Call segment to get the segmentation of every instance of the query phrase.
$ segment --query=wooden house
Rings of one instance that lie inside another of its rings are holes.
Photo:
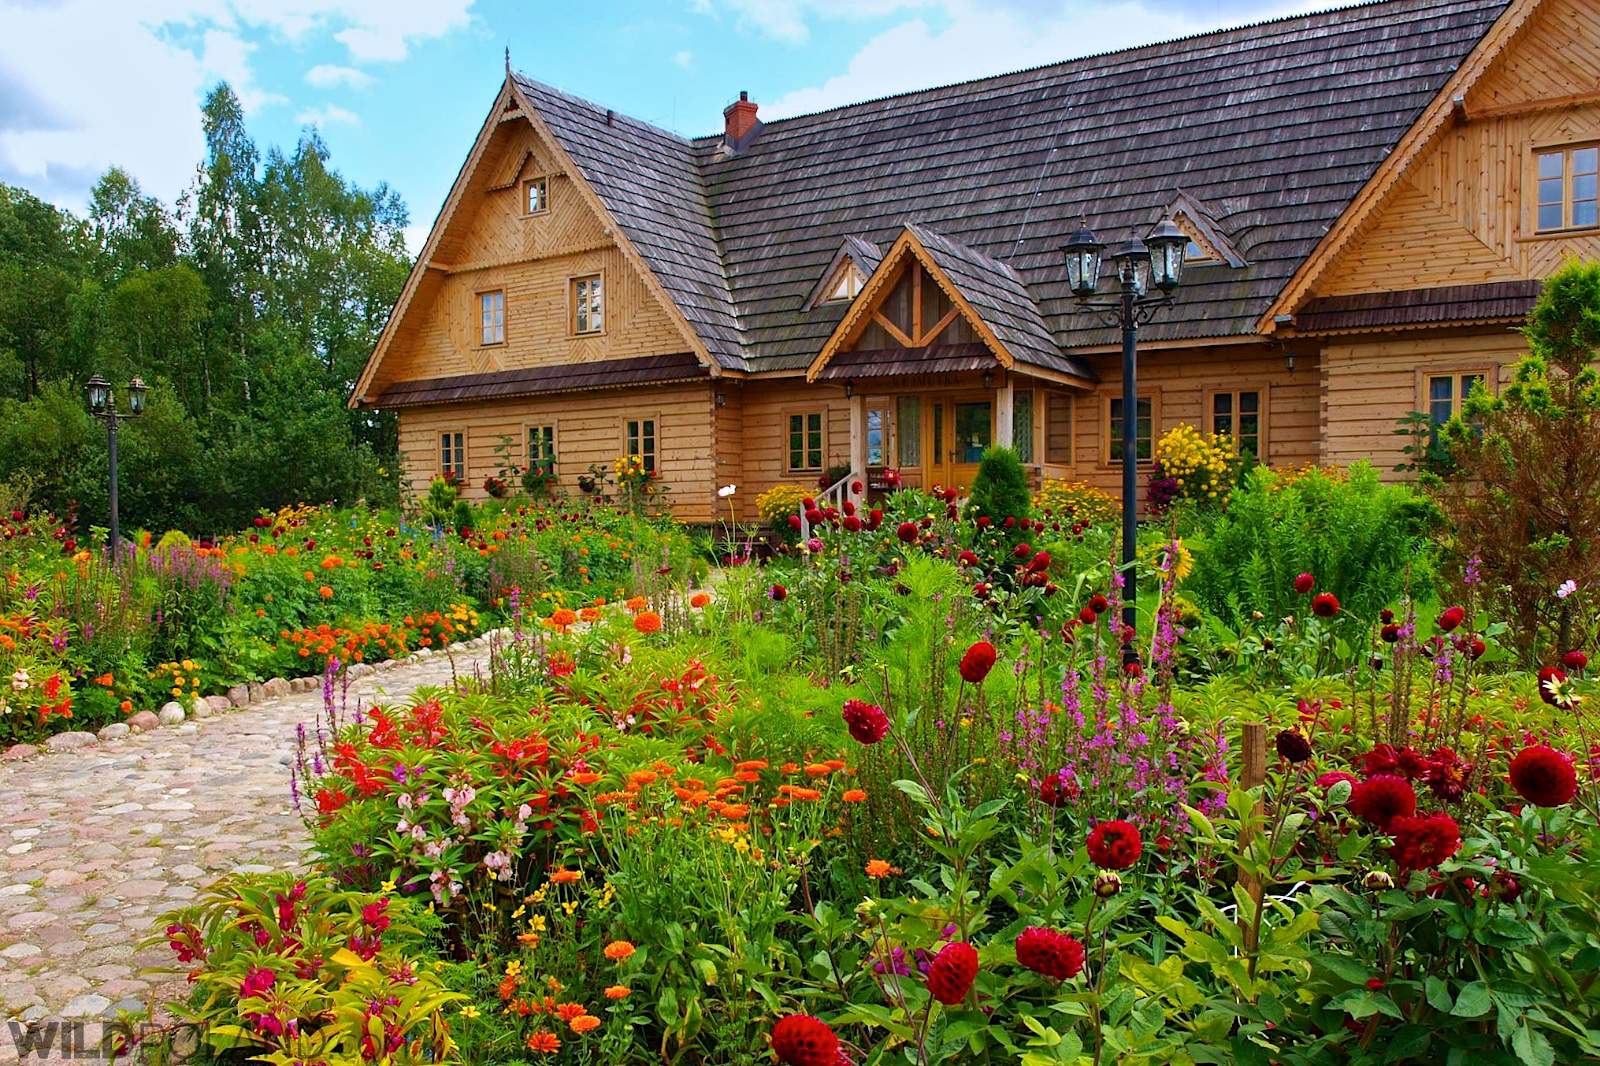
[[[966,485],[991,441],[1015,446],[1035,477],[1067,477],[1118,490],[1122,409],[1116,337],[1069,294],[1061,246],[1083,220],[1105,239],[1133,238],[1170,215],[1191,239],[1178,298],[1141,332],[1137,462],[1164,430],[1180,422],[1223,433],[1273,466],[1368,459],[1387,472],[1401,456],[1396,422],[1413,410],[1448,418],[1475,379],[1498,385],[1523,347],[1516,328],[1544,277],[1568,257],[1600,254],[1600,5],[1593,0],[1381,0],[762,123],[742,92],[717,135],[685,139],[509,71],[350,403],[398,411],[406,475],[414,491],[450,469],[479,497],[506,440],[516,460],[553,458],[569,492],[590,465],[637,453],[659,474],[681,519],[705,523],[728,513],[716,490],[733,483],[740,519],[752,519],[756,495],[780,481],[812,486],[833,470],[839,495],[893,468],[910,484]]]

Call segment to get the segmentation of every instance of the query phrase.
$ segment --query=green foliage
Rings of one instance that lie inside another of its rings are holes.
[[[1185,585],[1185,593],[1231,628],[1249,626],[1256,612],[1271,620],[1308,612],[1310,598],[1296,593],[1292,585],[1297,574],[1308,571],[1316,578],[1318,590],[1335,593],[1347,614],[1368,620],[1410,588],[1427,589],[1433,576],[1427,538],[1439,524],[1435,507],[1407,486],[1381,484],[1371,466],[1356,463],[1346,475],[1315,469],[1290,478],[1259,467],[1234,491],[1229,508],[1200,527],[1190,542],[1195,556],[1195,572]]]
[[[1024,469],[1015,450],[996,445],[985,449],[972,486],[967,506],[968,514],[989,517],[996,525],[1008,518],[1019,520],[1030,517],[1031,511],[1031,498]]]

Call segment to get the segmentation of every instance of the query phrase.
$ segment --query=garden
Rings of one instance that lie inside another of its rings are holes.
[[[305,872],[230,875],[157,928],[190,992],[170,1009],[216,1062],[545,1064],[1326,1063],[1571,1063],[1600,1057],[1600,791],[1591,723],[1600,473],[1584,460],[1600,443],[1598,268],[1572,268],[1551,283],[1527,327],[1531,353],[1497,397],[1474,391],[1462,417],[1438,429],[1412,483],[1392,484],[1368,466],[1272,471],[1235,458],[1229,442],[1180,426],[1159,442],[1136,567],[1137,626],[1124,625],[1115,503],[1081,484],[1049,483],[1030,495],[1014,454],[991,448],[970,496],[904,489],[836,513],[797,488],[766,501],[778,548],[769,561],[734,554],[702,582],[688,541],[642,518],[593,509],[561,519],[512,499],[472,527],[428,535],[348,512],[265,515],[259,529],[191,554],[229,603],[207,628],[238,635],[195,657],[208,670],[264,673],[298,657],[393,651],[293,635],[380,618],[401,647],[455,633],[418,625],[424,607],[504,620],[486,675],[377,707],[350,706],[332,689],[293,753],[293,802],[314,844]],[[29,592],[60,607],[95,566],[41,526],[25,534],[32,585],[8,578],[5,606],[30,632],[56,613],[17,611]],[[157,627],[142,631],[137,671],[179,652]],[[82,659],[82,669],[46,665],[78,694],[111,659]],[[158,544],[129,571],[164,589]],[[168,1052],[161,1029],[143,1049],[157,1062]]]

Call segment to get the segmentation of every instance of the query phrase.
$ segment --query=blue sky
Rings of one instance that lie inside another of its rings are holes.
[[[96,176],[113,163],[123,165],[151,192],[170,202],[188,185],[200,156],[199,99],[216,80],[225,79],[241,94],[257,143],[291,145],[308,124],[319,128],[339,170],[365,186],[388,181],[412,210],[411,245],[418,248],[498,88],[506,46],[522,72],[688,136],[718,131],[723,107],[745,89],[769,118],[1335,4],[1336,0],[637,0],[629,2],[518,0],[0,0],[0,179],[79,211]]]

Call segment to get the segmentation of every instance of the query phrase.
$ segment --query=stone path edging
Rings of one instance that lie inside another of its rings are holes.
[[[316,724],[322,712],[321,679],[313,688],[250,703],[251,714],[220,714],[68,749],[67,753],[0,764],[0,1016],[0,1064],[18,1061],[7,1022],[93,1021],[185,995],[182,975],[152,970],[173,965],[166,947],[140,948],[160,914],[197,896],[203,887],[226,873],[300,867],[308,843],[303,825],[290,804],[288,767],[298,723]],[[438,651],[352,672],[348,696],[351,706],[401,698],[419,686],[444,684],[487,667],[490,642],[488,635]],[[58,1044],[37,1062],[60,1059]]]

